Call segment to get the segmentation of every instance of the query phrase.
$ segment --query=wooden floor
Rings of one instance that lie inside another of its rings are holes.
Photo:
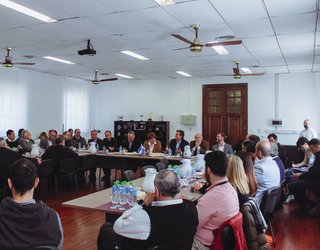
[[[60,206],[62,202],[82,196],[102,189],[104,186],[97,181],[96,185],[94,186],[88,184],[77,191],[72,190],[68,191],[63,191],[58,196],[44,200],[47,204],[58,212],[61,218],[64,230],[64,245],[63,249],[68,250],[87,250],[96,249],[96,241],[100,226],[105,220],[104,214],[100,212],[94,212],[89,210],[64,207]],[[278,232],[276,235],[276,249],[293,250],[320,250],[320,245],[319,241],[320,233],[320,217],[313,217],[296,213],[297,204],[291,203],[289,204],[284,204],[283,209],[279,211],[274,215]],[[271,246],[271,237],[267,234],[268,240]]]

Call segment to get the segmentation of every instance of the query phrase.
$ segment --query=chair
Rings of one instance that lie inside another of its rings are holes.
[[[222,224],[218,229],[213,231],[214,235],[214,241],[211,248],[213,250],[230,250],[237,249],[246,250],[247,248],[244,234],[242,226],[242,215],[240,212],[233,217]]]
[[[40,179],[40,190],[43,191],[45,195],[47,194],[47,190],[51,187],[50,186],[51,181],[54,176],[55,168],[55,163],[53,159],[45,159],[47,160],[42,160],[41,164],[37,167],[37,174]]]
[[[131,181],[135,179],[135,172],[134,174],[133,170],[125,170],[123,173],[124,178],[127,182]]]
[[[91,171],[90,172],[96,169],[96,159],[95,155],[86,155],[80,158],[79,170],[81,175],[81,177],[82,181],[83,179],[83,177],[87,175],[87,171]],[[95,175],[95,173],[91,173],[94,175]]]
[[[163,169],[166,169],[167,167],[165,163],[160,161],[161,162],[157,162],[155,165],[155,169],[156,168],[158,172]]]
[[[146,175],[145,170],[148,168],[152,168],[156,169],[156,167],[152,165],[145,165],[147,166],[143,166],[141,169],[141,176],[144,177]]]
[[[272,241],[273,247],[276,247],[275,238],[274,236],[273,223],[276,231],[276,225],[273,221],[273,214],[279,201],[279,197],[280,197],[282,190],[282,186],[277,186],[279,187],[274,187],[267,190],[264,195],[262,199],[262,202],[260,206],[262,212],[267,222],[268,226],[270,229],[272,236]]]
[[[248,250],[269,250],[270,248],[267,242],[266,236],[263,229],[262,230],[262,225],[258,225],[258,220],[256,220],[255,215],[254,209],[251,204],[251,202],[246,202],[246,203],[242,205],[240,210],[242,214],[243,218],[243,229],[245,236]]]
[[[55,180],[56,184],[56,189],[58,189],[57,180],[59,177],[62,178],[68,178],[69,180],[73,177],[74,179],[76,190],[78,186],[77,183],[77,181],[76,172],[78,168],[78,159],[62,159],[59,164],[58,169]]]

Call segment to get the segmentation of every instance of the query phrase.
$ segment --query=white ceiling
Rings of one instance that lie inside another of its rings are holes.
[[[123,73],[139,79],[164,79],[181,77],[174,72],[181,69],[196,77],[212,77],[218,74],[231,74],[234,61],[240,60],[240,66],[260,66],[250,68],[254,72],[278,73],[319,71],[320,67],[319,47],[320,43],[319,28],[319,0],[180,0],[174,5],[160,7],[152,0],[46,0],[14,0],[17,2],[60,21],[47,24],[4,7],[0,5],[0,47],[4,58],[5,48],[9,46],[13,48],[11,55],[16,62],[35,62],[35,66],[23,66],[28,69],[68,77],[92,78],[94,70],[98,69],[101,73],[109,73],[111,78],[116,73]],[[190,26],[195,23],[201,24],[200,40],[203,44],[220,36],[233,35],[244,42],[240,45],[227,46],[230,55],[219,55],[210,48],[204,48],[201,53],[194,53],[187,50],[174,50],[188,45],[170,35],[176,33],[193,41],[194,33]],[[86,39],[91,39],[94,48],[98,53],[94,56],[78,56],[77,51],[86,48]],[[150,61],[141,61],[122,54],[121,50],[130,50],[148,57]],[[75,65],[66,65],[41,58],[48,55],[75,62]],[[36,57],[30,59],[23,57],[30,54]],[[99,76],[104,79],[110,76]]]

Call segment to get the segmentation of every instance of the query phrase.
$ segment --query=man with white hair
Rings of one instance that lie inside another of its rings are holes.
[[[280,185],[280,172],[276,162],[272,159],[271,154],[271,146],[269,141],[264,140],[257,143],[256,148],[256,155],[258,159],[254,164],[254,173],[256,177],[258,184],[258,188],[255,197],[258,205],[260,205],[264,192],[273,187],[276,187]]]
[[[198,133],[196,134],[195,135],[195,140],[190,142],[190,147],[193,154],[193,155],[197,155],[199,151],[200,154],[205,154],[208,149],[209,151],[209,143],[207,141],[203,140],[203,138],[202,134]]]
[[[314,138],[318,138],[318,136],[316,130],[311,127],[311,121],[309,119],[305,119],[307,120],[304,120],[303,124],[304,128],[300,133],[300,137],[306,137],[309,141]]]
[[[31,139],[31,133],[27,130],[23,130],[21,134],[22,138],[19,140],[18,145],[19,143],[18,148],[24,152],[31,152],[32,148],[32,145],[36,143],[33,141],[35,140]]]

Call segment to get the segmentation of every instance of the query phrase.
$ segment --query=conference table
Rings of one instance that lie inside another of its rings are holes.
[[[118,218],[124,211],[130,208],[129,205],[115,206],[113,205],[111,200],[112,192],[112,188],[109,188],[87,195],[68,201],[62,203],[62,206],[70,207],[75,208],[88,209],[94,211],[104,212],[106,215],[106,221],[110,222],[114,222],[114,220]],[[184,199],[196,201],[203,195],[197,192],[190,192],[190,186],[186,187],[181,187],[179,195]],[[137,187],[142,187],[142,185],[144,178],[140,178],[133,181],[133,184]]]

